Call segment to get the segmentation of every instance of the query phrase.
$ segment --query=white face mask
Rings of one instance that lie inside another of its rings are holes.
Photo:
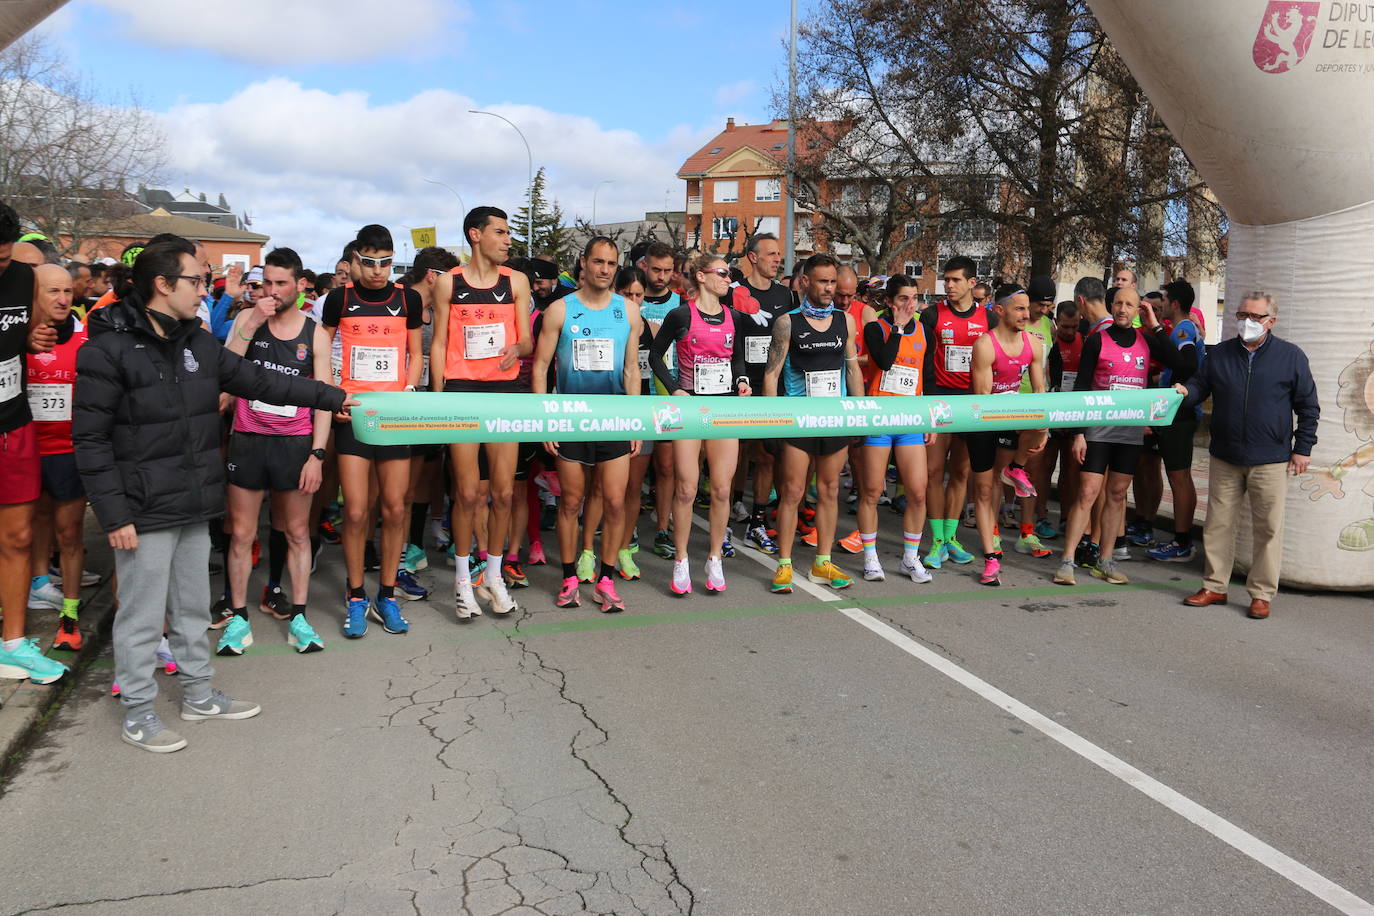
[[[1252,344],[1262,339],[1266,331],[1264,325],[1251,319],[1245,319],[1239,323],[1239,335],[1245,343]]]

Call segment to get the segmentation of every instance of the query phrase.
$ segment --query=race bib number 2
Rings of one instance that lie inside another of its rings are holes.
[[[698,361],[694,367],[694,383],[695,393],[705,395],[723,394],[729,390],[731,365],[726,361]]]

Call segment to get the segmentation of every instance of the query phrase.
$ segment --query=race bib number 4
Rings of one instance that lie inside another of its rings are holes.
[[[21,358],[16,356],[0,363],[0,402],[8,401],[18,396],[22,391],[21,379],[23,371],[23,363]]]
[[[840,382],[841,378],[841,370],[809,371],[805,373],[806,396],[811,397],[837,397],[841,396]]]
[[[472,325],[464,327],[464,359],[475,360],[496,357],[505,346],[505,328],[503,324]]]
[[[355,346],[351,349],[350,376],[353,380],[367,382],[394,382],[399,380],[399,349],[394,347]]]
[[[613,340],[609,338],[580,338],[573,340],[573,368],[578,371],[610,371],[614,369],[613,360],[614,349]]]
[[[696,394],[709,395],[722,394],[728,392],[730,387],[730,362],[723,361],[700,361],[695,364],[694,371],[694,386]]]
[[[946,371],[962,373],[970,371],[971,363],[972,346],[960,346],[950,345],[945,347],[945,367]]]
[[[745,337],[745,354],[746,362],[750,364],[763,364],[767,362],[771,341],[771,337]]]
[[[918,368],[908,366],[894,365],[883,373],[880,390],[893,395],[915,395],[919,388],[920,378],[920,372]]]
[[[72,417],[72,384],[30,384],[27,393],[33,420],[41,422],[51,422],[70,421]]]

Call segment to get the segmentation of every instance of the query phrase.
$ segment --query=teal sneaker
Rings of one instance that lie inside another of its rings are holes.
[[[36,638],[23,639],[17,648],[7,651],[0,642],[0,678],[5,678],[21,680],[26,679],[41,685],[52,683],[62,678],[68,671],[66,666],[47,657],[39,650]]]
[[[944,561],[949,560],[949,552],[948,545],[943,541],[938,541],[932,548],[922,562],[927,568],[937,570],[941,568]]]
[[[1036,521],[1034,527],[1034,534],[1041,540],[1053,539],[1057,536],[1058,532],[1055,526],[1046,518],[1041,518]]]
[[[972,562],[974,557],[962,547],[956,539],[951,539],[945,543],[946,551],[946,557],[956,564],[967,564]]]
[[[407,544],[403,553],[402,566],[410,573],[427,569],[429,565],[426,552],[419,544]]]
[[[580,582],[590,583],[595,581],[597,566],[596,554],[590,550],[582,550],[576,562],[576,573]]]
[[[294,616],[290,624],[288,634],[288,644],[301,654],[320,651],[324,649],[323,641],[306,619],[303,613]]]
[[[216,654],[222,656],[241,656],[247,647],[253,645],[253,639],[249,623],[245,618],[235,615],[224,629],[216,649]]]

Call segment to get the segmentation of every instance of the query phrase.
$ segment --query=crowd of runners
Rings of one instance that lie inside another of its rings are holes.
[[[241,656],[255,641],[250,607],[285,624],[285,640],[301,654],[324,649],[326,625],[348,639],[410,630],[401,602],[431,597],[415,574],[433,564],[453,567],[451,606],[457,621],[513,613],[522,602],[623,612],[643,547],[673,564],[661,587],[678,596],[725,592],[735,539],[775,559],[772,592],[791,592],[798,540],[807,546],[806,579],[836,590],[854,585],[835,550],[860,556],[855,568],[868,582],[899,574],[922,586],[971,564],[981,584],[999,586],[1004,545],[1045,561],[1053,582],[1074,586],[1076,567],[1119,585],[1132,543],[1157,561],[1189,561],[1196,496],[1190,472],[1197,411],[1188,406],[1171,426],[996,432],[693,440],[374,445],[354,437],[348,411],[367,392],[638,394],[685,397],[911,397],[1140,388],[1185,382],[1204,359],[1204,320],[1185,281],[1142,296],[1129,269],[1111,284],[1084,277],[1063,302],[1051,277],[981,283],[972,260],[954,256],[942,266],[943,300],[927,304],[910,276],[863,278],[825,253],[808,258],[787,278],[777,238],[755,234],[737,264],[711,253],[684,255],[655,240],[624,251],[609,237],[591,238],[574,264],[512,257],[508,215],[493,206],[471,210],[462,226],[472,257],[463,264],[446,248],[423,248],[398,278],[392,234],[379,224],[362,227],[331,270],[307,271],[293,249],[275,248],[253,269],[217,274],[201,244],[166,235],[129,248],[115,265],[61,264],[43,240],[21,241],[18,214],[0,205],[0,605],[4,610],[0,676],[50,683],[64,674],[60,652],[81,649],[80,590],[100,577],[84,567],[83,526],[88,504],[116,555],[115,688],[126,705],[125,740],[154,751],[184,745],[152,713],[155,669],[182,673],[184,718],[247,718],[258,708],[210,689],[208,655]],[[25,607],[59,611],[50,653],[25,631]],[[526,565],[562,564],[555,595],[530,597]],[[311,581],[322,550],[341,544],[346,582]],[[881,510],[900,518],[901,559],[879,556]],[[1153,522],[1166,481],[1174,493],[1174,534],[1156,544]],[[705,515],[706,556],[694,555],[689,537],[698,508]],[[1050,513],[1053,486],[1064,510]],[[265,564],[260,592],[249,580]],[[1134,483],[1135,517],[1124,510]]]

